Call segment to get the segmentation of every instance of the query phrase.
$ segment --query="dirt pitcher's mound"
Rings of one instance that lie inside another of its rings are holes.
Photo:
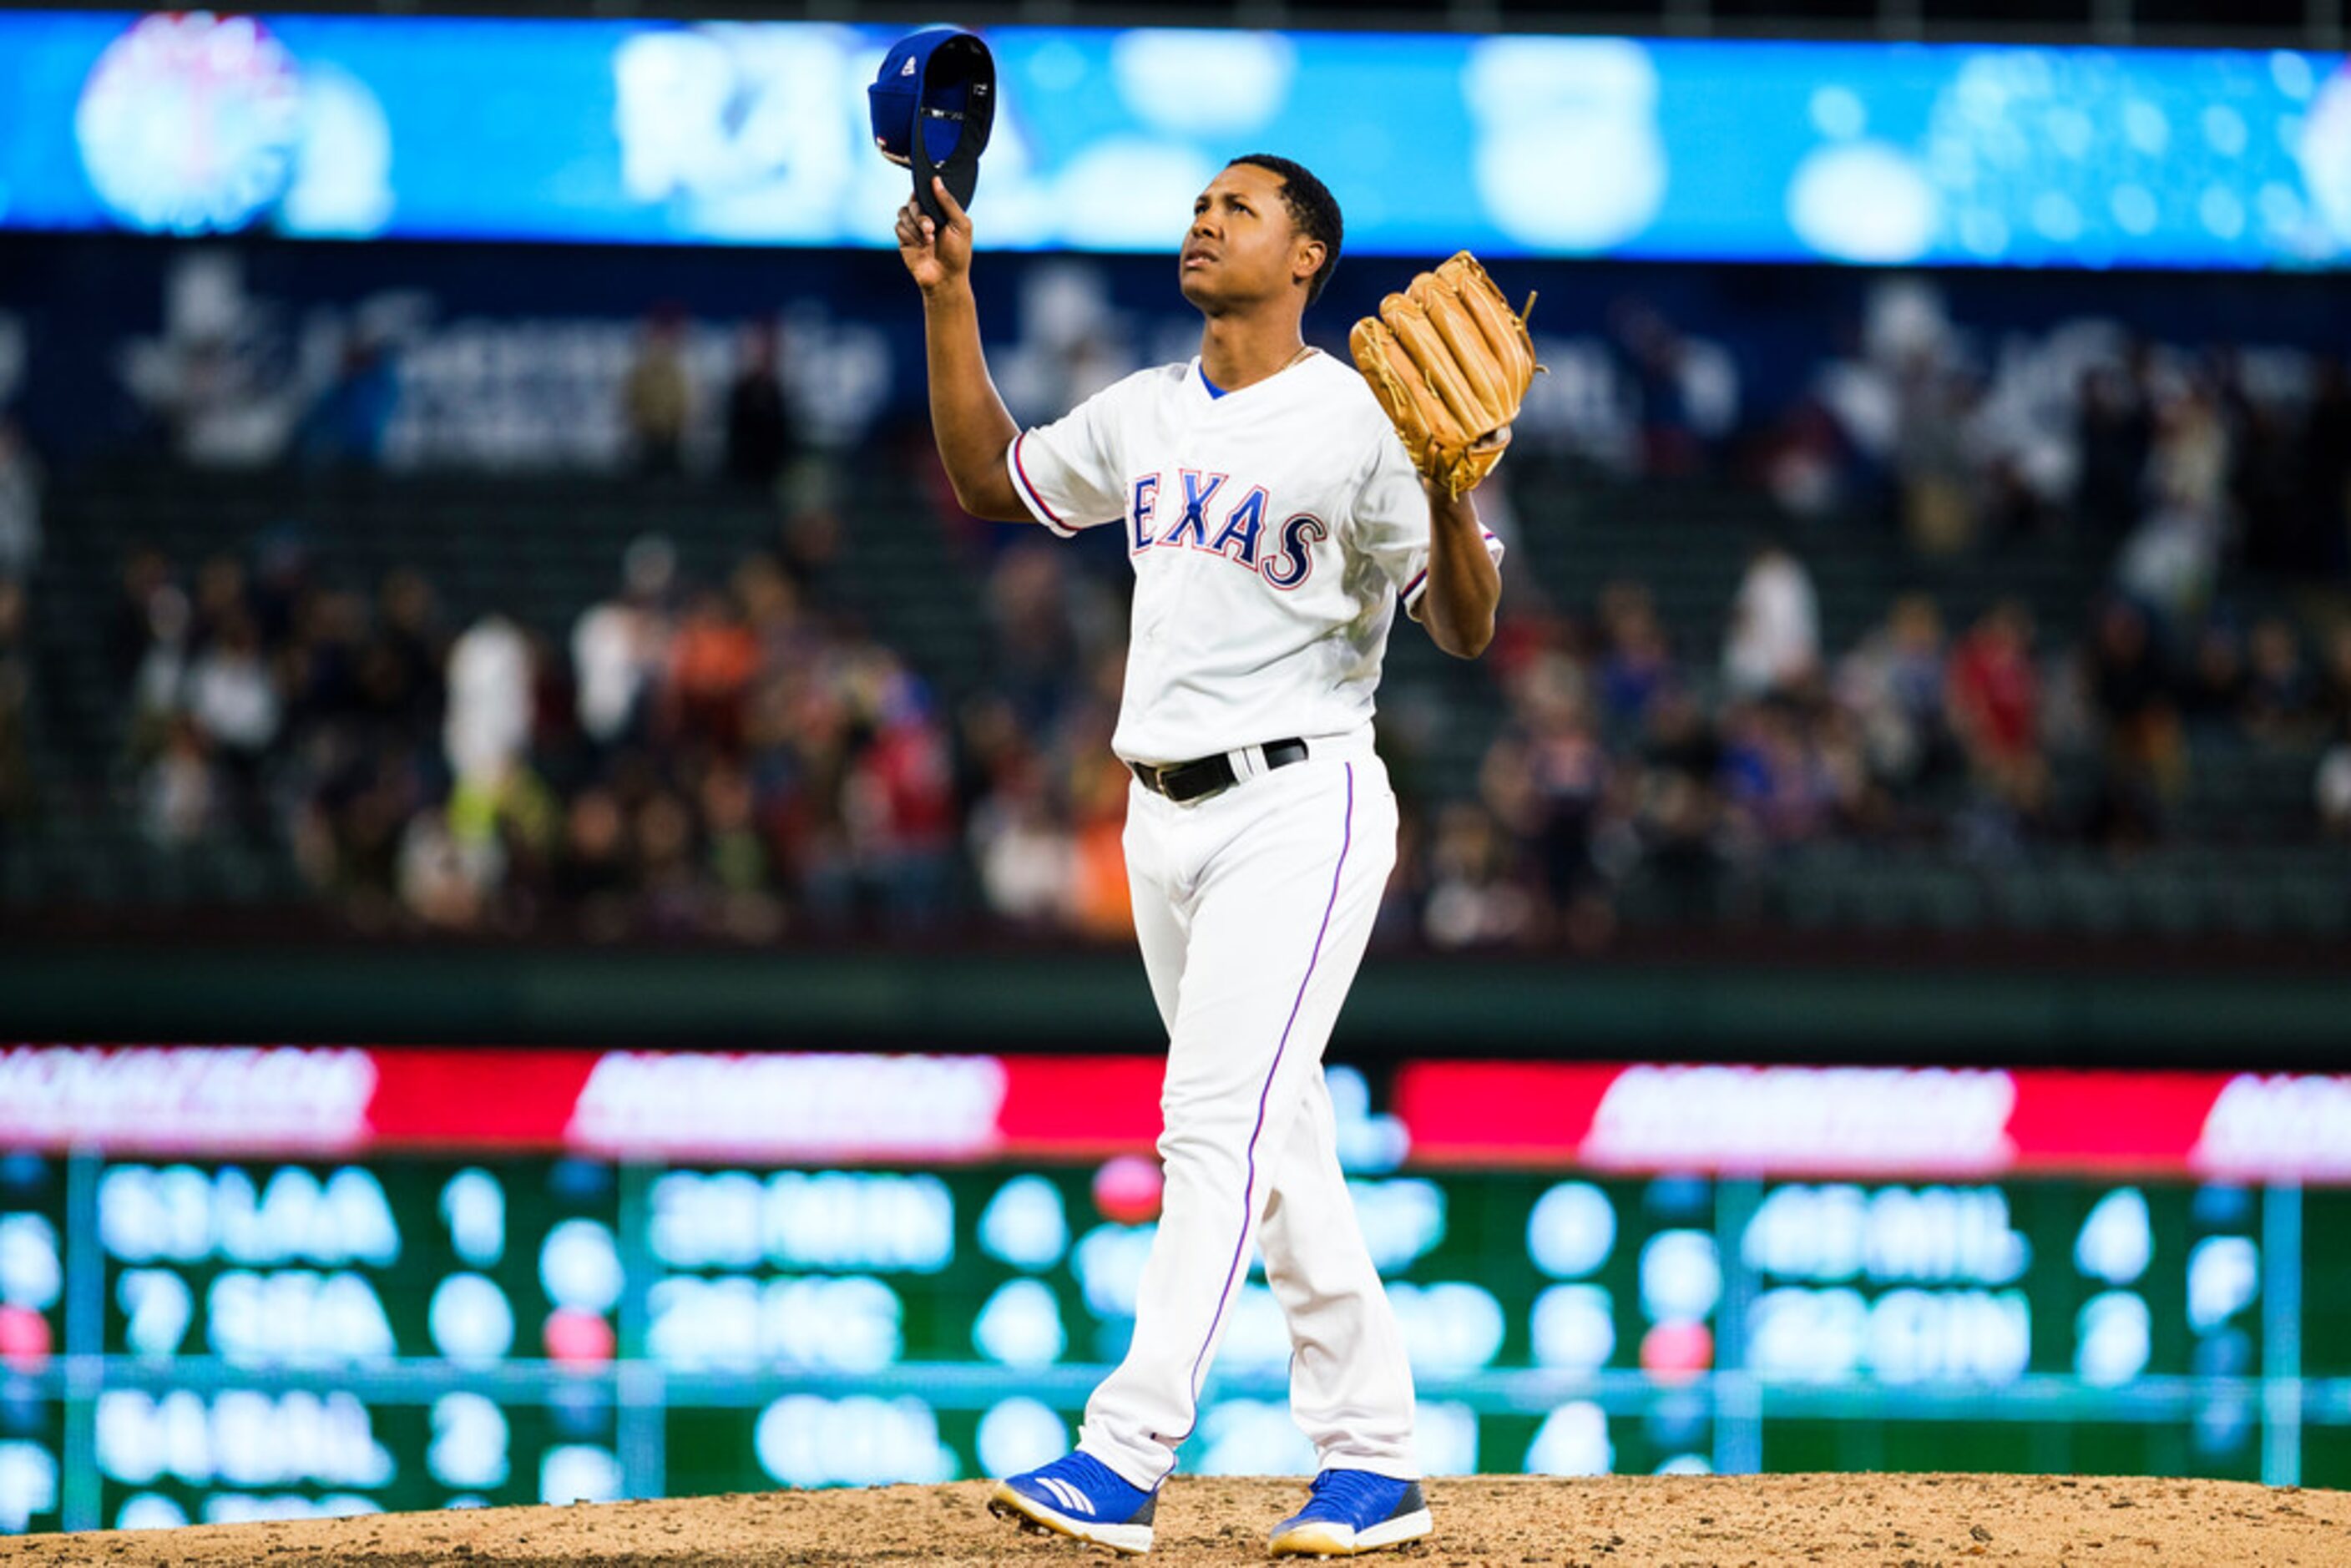
[[[1480,1477],[1432,1483],[1435,1538],[1384,1557],[1428,1568],[1476,1565],[1867,1565],[1903,1568],[1991,1563],[2341,1568],[2351,1563],[2351,1494],[2196,1480],[1980,1476],[1802,1475],[1574,1480]],[[833,1564],[902,1562],[937,1567],[1098,1562],[1110,1554],[1020,1532],[984,1511],[984,1481],[941,1486],[366,1517],[340,1521],[38,1537],[0,1544],[0,1568],[189,1568],[329,1561],[389,1568],[416,1565]],[[1296,1481],[1179,1478],[1163,1497],[1152,1563],[1177,1567],[1259,1561],[1266,1531],[1303,1495]]]

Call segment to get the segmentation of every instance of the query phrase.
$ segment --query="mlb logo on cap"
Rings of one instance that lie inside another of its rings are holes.
[[[976,188],[977,163],[991,131],[995,103],[995,68],[987,45],[976,35],[949,28],[933,28],[911,35],[890,48],[868,93],[874,141],[884,156],[913,170],[914,194],[925,212],[940,219],[930,186],[933,173],[940,177],[959,204],[968,205]]]

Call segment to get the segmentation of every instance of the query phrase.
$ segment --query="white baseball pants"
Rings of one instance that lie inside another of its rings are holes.
[[[1314,742],[1308,759],[1246,779],[1212,798],[1182,805],[1134,785],[1123,840],[1139,942],[1155,999],[1170,1035],[1158,1149],[1165,1176],[1162,1214],[1141,1281],[1134,1335],[1126,1356],[1089,1401],[1079,1445],[1137,1487],[1155,1487],[1175,1467],[1175,1449],[1194,1429],[1199,1391],[1258,1244],[1292,1340],[1291,1408],[1323,1464],[1416,1479],[1412,1435],[1415,1394],[1402,1337],[1358,1226],[1337,1154],[1334,1117],[1322,1067],[1322,1054],[1363,956],[1395,858],[1398,813],[1384,769],[1365,737]]]

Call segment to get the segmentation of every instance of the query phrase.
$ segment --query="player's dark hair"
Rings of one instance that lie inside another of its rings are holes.
[[[1324,246],[1325,256],[1322,266],[1308,282],[1307,304],[1313,304],[1340,260],[1344,225],[1338,203],[1324,184],[1308,169],[1292,160],[1276,154],[1250,153],[1233,158],[1227,166],[1248,164],[1271,172],[1284,180],[1283,202],[1296,227]]]

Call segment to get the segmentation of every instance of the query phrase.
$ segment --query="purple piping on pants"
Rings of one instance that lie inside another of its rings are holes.
[[[1262,1132],[1270,1089],[1315,967],[1338,897],[1345,860],[1352,845],[1353,767],[1346,763],[1347,801],[1341,853],[1334,872],[1332,891],[1308,965],[1261,1090],[1257,1115],[1249,1144],[1242,1222],[1218,1305],[1190,1375],[1195,1407],[1195,1425],[1202,1365],[1219,1326],[1247,1246],[1254,1207],[1255,1156],[1258,1141]],[[1192,1427],[1172,1440],[1178,1445],[1190,1436]]]

